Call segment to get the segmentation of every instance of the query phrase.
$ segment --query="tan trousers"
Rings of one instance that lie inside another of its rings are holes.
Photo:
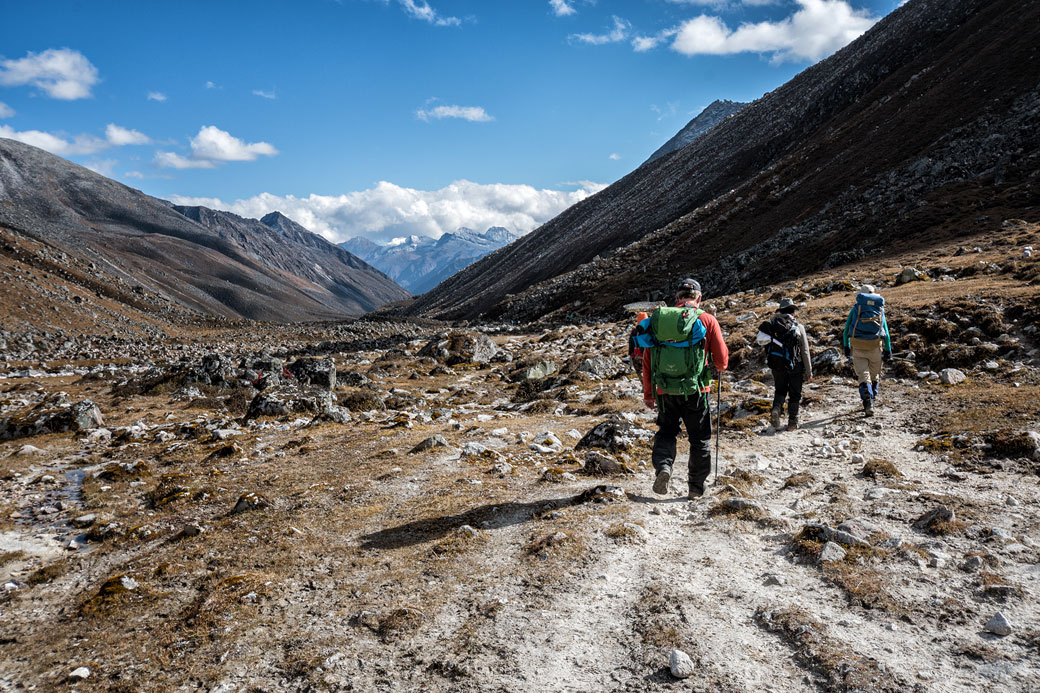
[[[880,347],[872,349],[863,349],[853,348],[851,352],[854,369],[859,380],[860,384],[868,382],[877,383],[880,379],[882,364],[882,351]]]

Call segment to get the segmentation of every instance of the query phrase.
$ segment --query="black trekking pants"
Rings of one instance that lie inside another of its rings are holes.
[[[803,369],[790,372],[783,370],[772,370],[775,386],[772,408],[777,409],[782,407],[785,401],[789,396],[788,415],[790,419],[797,419],[799,410],[803,383]]]
[[[703,484],[711,470],[711,439],[712,433],[711,416],[708,404],[708,394],[703,394],[689,396],[661,394],[657,395],[657,422],[659,430],[654,439],[652,454],[652,464],[657,473],[664,465],[673,466],[676,454],[677,438],[680,431],[681,423],[685,423],[690,445],[690,450],[688,470],[689,474],[689,484]]]

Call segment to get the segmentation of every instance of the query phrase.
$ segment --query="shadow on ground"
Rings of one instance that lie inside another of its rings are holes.
[[[360,548],[386,550],[406,547],[439,539],[463,525],[470,525],[480,529],[493,530],[524,523],[549,510],[570,505],[576,501],[575,497],[569,496],[564,498],[543,500],[524,503],[511,502],[484,505],[455,515],[418,520],[362,536]]]

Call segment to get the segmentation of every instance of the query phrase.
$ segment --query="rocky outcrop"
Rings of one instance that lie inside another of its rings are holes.
[[[0,439],[20,438],[45,433],[77,432],[91,430],[104,425],[102,414],[96,405],[89,399],[73,403],[64,393],[57,393],[46,398],[37,404],[12,413],[0,420]]]

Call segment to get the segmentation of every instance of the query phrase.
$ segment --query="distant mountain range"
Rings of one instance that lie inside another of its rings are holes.
[[[617,312],[624,303],[670,296],[676,276],[695,276],[710,296],[774,283],[878,254],[942,244],[957,236],[999,227],[1003,219],[1036,219],[1040,209],[1040,141],[1035,128],[1040,119],[1040,3],[1015,0],[910,0],[840,51],[723,120],[690,143],[651,160],[607,188],[569,208],[539,228],[454,275],[404,308],[408,314],[447,319],[528,319]]]
[[[276,212],[255,221],[201,207],[179,207],[147,195],[35,147],[7,139],[0,139],[0,227],[81,258],[98,272],[100,282],[106,277],[166,297],[169,301],[202,314],[288,322],[358,316],[388,302],[405,299],[408,293],[377,269]]]
[[[492,227],[482,234],[466,228],[444,234],[438,239],[422,236],[412,236],[387,245],[381,245],[359,236],[339,244],[343,248],[382,271],[399,284],[414,294],[420,294],[432,288],[447,278],[491,252],[516,240],[519,236],[502,227]]]
[[[748,104],[747,103],[724,100],[715,100],[674,136],[670,139],[650,156],[645,163],[651,162],[673,151],[685,147],[713,127]]]

